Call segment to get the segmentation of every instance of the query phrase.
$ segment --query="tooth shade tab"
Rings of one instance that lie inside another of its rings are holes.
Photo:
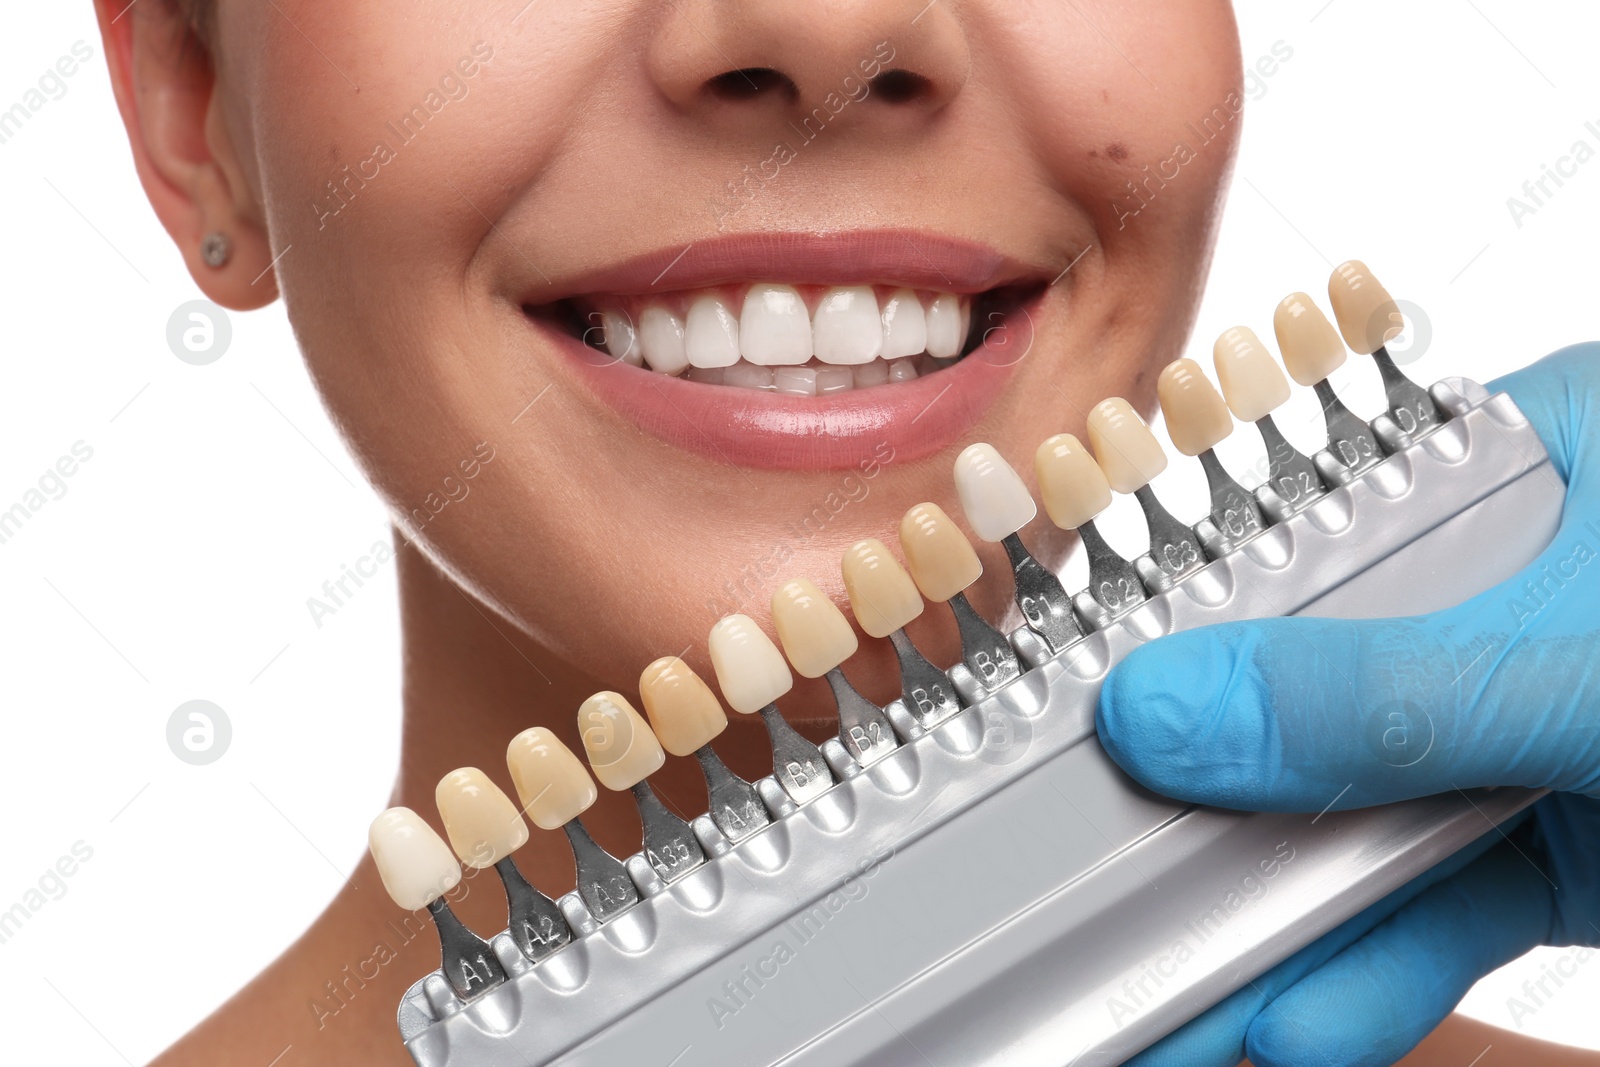
[[[663,657],[650,664],[640,676],[640,694],[653,729],[665,750],[676,756],[689,756],[706,745],[727,727],[727,716],[708,685],[679,657]]]
[[[593,804],[597,796],[596,786],[581,762],[553,732],[543,727],[534,727],[519,733],[508,745],[506,757],[508,767],[525,814],[542,829],[556,829],[576,818]]]
[[[451,772],[442,778],[436,788],[436,804],[444,823],[450,845],[463,864],[476,869],[491,867],[513,853],[529,839],[529,830],[520,813],[509,797],[478,768],[466,767]]]
[[[461,868],[455,856],[442,838],[413,811],[405,807],[393,807],[376,816],[369,829],[369,847],[384,887],[396,904],[405,910],[414,911],[426,907],[457,885],[461,879]]]
[[[822,362],[843,367],[867,363],[880,355],[883,349],[883,326],[875,294],[870,286],[852,286],[831,288],[823,294],[814,314],[812,324],[812,343],[815,357]]]
[[[1159,443],[1142,418],[1124,398],[1112,397],[1097,404],[1088,415],[1087,427],[1091,448],[1112,490],[1123,493],[1132,493],[1142,488],[1165,469],[1168,461]]]
[[[970,543],[944,511],[932,502],[924,502],[909,509],[902,519],[899,530],[900,541],[911,575],[926,600],[945,603],[967,588],[982,575],[982,565]]]
[[[695,368],[708,369],[725,368],[739,361],[741,352],[739,319],[726,301],[714,294],[705,294],[695,298],[689,305],[685,325],[685,349],[689,363]]]
[[[858,542],[845,551],[842,561],[842,572],[845,589],[858,624],[870,636],[881,639],[904,627],[924,611],[924,602],[912,578],[880,540],[869,539]]]
[[[591,768],[595,776],[606,788],[617,791],[630,789],[663,766],[665,754],[657,738],[635,708],[620,694],[603,690],[586,699],[579,708],[577,718],[580,735]]]
[[[1289,399],[1290,389],[1287,379],[1266,347],[1250,328],[1239,326],[1225,331],[1218,337],[1213,350],[1215,367],[1222,392],[1230,409],[1239,421],[1256,423]]]
[[[1053,523],[1062,529],[1075,530],[1096,517],[1112,502],[1111,488],[1105,474],[1091,452],[1073,434],[1057,434],[1041,443],[1035,454],[1035,471],[1046,510]]]
[[[1353,351],[1370,355],[1404,330],[1404,321],[1395,301],[1384,287],[1373,277],[1364,263],[1357,260],[1350,260],[1336,267],[1330,277],[1328,287],[1330,301],[1344,341]]]
[[[771,605],[773,621],[785,653],[796,672],[807,678],[821,678],[858,651],[858,641],[845,616],[809,578],[788,581],[774,593]]]
[[[1162,370],[1157,383],[1158,398],[1165,418],[1169,436],[1180,453],[1193,457],[1213,448],[1231,433],[1234,423],[1225,401],[1194,360],[1184,358],[1175,361]]]
[[[882,302],[881,327],[883,339],[881,356],[886,360],[915,355],[925,352],[927,345],[926,320],[921,302],[913,290],[901,288],[894,291]]]
[[[661,304],[649,304],[641,313],[638,338],[644,362],[651,370],[670,375],[680,374],[689,367],[684,320]]]
[[[955,460],[954,479],[962,508],[973,531],[982,540],[993,543],[1001,541],[1026,526],[1037,514],[1036,503],[1021,478],[991,444],[978,443],[967,447]]]
[[[775,284],[759,284],[750,286],[746,294],[739,320],[739,352],[745,360],[759,366],[784,366],[804,364],[811,358],[813,345],[811,322],[799,293],[791,286]]]
[[[1289,295],[1279,304],[1274,314],[1274,329],[1281,356],[1290,376],[1301,386],[1313,386],[1326,379],[1343,365],[1347,357],[1346,346],[1332,324],[1306,293],[1298,292]]]
[[[772,704],[793,688],[793,677],[779,649],[751,618],[742,614],[732,614],[721,619],[712,627],[708,641],[710,658],[723,696],[728,705],[741,714],[753,714]]]

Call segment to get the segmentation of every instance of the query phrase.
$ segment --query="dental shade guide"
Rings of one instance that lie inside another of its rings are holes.
[[[1217,558],[1265,530],[1268,522],[1256,497],[1246,489],[1224,468],[1213,448],[1233,431],[1234,422],[1224,400],[1192,359],[1183,358],[1168,365],[1158,377],[1158,397],[1170,437],[1179,453],[1198,458],[1207,479],[1211,507],[1208,516],[1196,524],[1196,533],[1209,558]]]
[[[1318,815],[1221,811],[1174,802],[1143,791],[1104,756],[1093,731],[1100,689],[1109,669],[1140,645],[1175,631],[1236,620],[1292,615],[1358,618],[1441,609],[1502,581],[1542,551],[1559,525],[1564,493],[1536,434],[1508,396],[1453,378],[1425,391],[1439,417],[1403,432],[1391,411],[1366,430],[1382,455],[1341,461],[1362,429],[1334,410],[1327,447],[1312,460],[1326,485],[1290,503],[1264,485],[1249,493],[1226,473],[1212,450],[1230,428],[1199,368],[1185,360],[1157,383],[1173,444],[1206,470],[1213,511],[1192,532],[1206,558],[1174,575],[1116,555],[1093,525],[1117,489],[1143,495],[1155,556],[1186,541],[1184,528],[1153,508],[1148,479],[1162,466],[1141,419],[1119,408],[1091,421],[1102,462],[1071,435],[1052,437],[1034,455],[1040,499],[1052,522],[1083,537],[1091,586],[1071,599],[1085,633],[1056,651],[1032,625],[1001,635],[961,595],[982,572],[968,541],[936,506],[918,505],[901,528],[909,576],[880,541],[853,544],[842,559],[845,592],[866,639],[891,641],[900,657],[902,696],[884,709],[894,744],[859,761],[835,738],[819,747],[831,774],[826,787],[783,777],[776,702],[789,681],[753,620],[725,620],[714,629],[712,662],[730,706],[768,721],[776,752],[773,778],[734,780],[707,745],[727,724],[714,694],[677,659],[657,661],[640,681],[645,707],[666,751],[701,758],[714,810],[685,824],[704,855],[669,879],[641,853],[626,862],[641,899],[599,923],[576,892],[561,898],[571,940],[536,961],[503,933],[486,943],[456,922],[440,898],[461,876],[445,845],[418,818],[383,814],[371,834],[375,861],[398,905],[433,910],[441,931],[443,968],[415,983],[400,1004],[399,1031],[418,1067],[480,1067],[505,1062],[571,1067],[603,1062],[804,1067],[921,1067],[923,1051],[965,1066],[1123,1061],[1536,801],[1543,791],[1502,787]],[[787,584],[774,604],[775,627],[793,669],[838,681],[858,638],[813,582]],[[506,865],[519,837],[470,768],[446,778],[478,807],[440,796],[447,829],[468,863]],[[968,661],[941,672],[905,637],[925,598],[952,603],[967,660],[975,648],[1017,659],[1011,680],[984,687]],[[665,757],[648,746],[621,754],[605,742],[642,726],[614,704],[578,721],[601,784],[654,798],[645,779]],[[978,537],[1015,537],[1030,516],[997,457],[985,454],[960,497]],[[1246,358],[1219,370],[1229,408],[1249,422],[1271,417],[1283,372],[1253,336],[1233,339]],[[1322,393],[1336,355],[1322,337],[1295,337],[1293,323],[1279,342],[1294,381]],[[1241,492],[1260,507],[1261,529],[1218,525]],[[725,780],[755,811],[734,824],[721,812]],[[1232,909],[1242,870],[1271,888]],[[1183,966],[1150,975],[1182,943]]]
[[[1270,413],[1289,399],[1290,385],[1269,351],[1250,328],[1242,326],[1223,331],[1213,347],[1214,363],[1223,396],[1234,416],[1242,422],[1253,422],[1260,432],[1269,458],[1267,482],[1284,506],[1284,513],[1272,516],[1277,522],[1311,504],[1327,490],[1321,474],[1314,463],[1286,440]]]
[[[1018,657],[1005,635],[981,617],[963,593],[982,574],[982,565],[970,543],[941,508],[929,501],[910,508],[903,517],[899,529],[900,541],[912,578],[926,600],[946,603],[954,616],[961,641],[962,663],[951,666],[948,673],[964,703],[973,704],[1017,678],[1022,673]]]
[[[1084,634],[1072,610],[1070,598],[1057,576],[1032,555],[1020,538],[1019,531],[1036,517],[1037,507],[1021,478],[992,445],[979,443],[966,448],[955,462],[954,478],[962,508],[973,531],[984,541],[1003,544],[1013,570],[1016,603],[1029,627],[1043,639],[1051,653],[1061,651]]]
[[[610,921],[637,903],[641,897],[624,863],[597,845],[579,817],[598,798],[597,788],[579,759],[546,727],[533,727],[517,735],[509,744],[506,755],[507,764],[525,813],[535,824],[546,830],[563,829],[572,850],[577,874],[577,893],[595,921],[602,924]]]
[[[1166,455],[1144,421],[1126,400],[1112,397],[1095,406],[1088,416],[1087,427],[1093,452],[1113,491],[1133,494],[1144,512],[1150,540],[1149,555],[1133,561],[1148,592],[1163,592],[1208,562],[1195,533],[1166,510],[1148,483],[1167,467]]]
[[[510,855],[528,841],[528,828],[516,806],[480,769],[468,767],[447,774],[436,787],[435,799],[452,849],[463,864],[478,870],[492,865],[502,881],[508,904],[507,930],[519,950],[528,959],[536,963],[570,941],[573,933],[558,905],[526,881]]]
[[[443,897],[461,882],[461,867],[447,845],[413,810],[395,806],[378,815],[369,829],[369,847],[386,890],[398,906],[412,912],[426,907],[436,926],[441,946],[441,971],[456,997],[468,1003],[506,982],[506,971],[489,944],[462,924]]]
[[[841,612],[809,579],[796,579],[783,584],[773,595],[771,607],[774,624],[785,655],[796,672],[807,678],[826,678],[837,708],[840,743],[857,763],[865,767],[890,754],[900,743],[889,715],[858,692],[842,672],[841,664],[858,650],[858,640]]]
[[[1381,460],[1384,454],[1371,427],[1357,417],[1337,396],[1328,378],[1345,363],[1348,351],[1338,333],[1308,295],[1297,291],[1284,299],[1274,313],[1274,329],[1285,368],[1297,384],[1314,388],[1324,415],[1329,445],[1312,458],[1327,485],[1343,484]]]
[[[730,842],[736,842],[766,826],[771,819],[755,786],[731,772],[710,746],[710,741],[726,729],[727,718],[713,693],[701,678],[678,657],[661,657],[646,668],[640,678],[640,691],[651,726],[665,749],[676,756],[695,756],[707,783],[710,818]]]
[[[898,661],[901,678],[901,698],[884,709],[892,720],[898,712],[911,717],[920,729],[928,730],[958,712],[962,706],[950,677],[926,658],[905,633],[904,627],[924,612],[924,601],[913,580],[880,540],[868,539],[856,543],[845,551],[840,566],[846,593],[859,626],[871,637],[890,640]]]
[[[1078,613],[1091,631],[1105,629],[1115,618],[1141,605],[1149,598],[1143,580],[1135,565],[1115,551],[1099,532],[1093,520],[1111,503],[1111,486],[1095,457],[1073,434],[1058,434],[1044,441],[1035,452],[1035,469],[1046,511],[1054,524],[1065,530],[1076,530],[1084,547],[1089,569],[1089,587],[1073,599]]]
[[[636,710],[621,694],[606,690],[585,699],[578,712],[579,732],[592,770],[602,786],[615,791],[628,791],[635,801],[642,825],[642,854],[656,874],[668,884],[705,862],[705,853],[691,826],[665,807],[648,782],[648,777],[663,766],[666,757],[660,742]]]
[[[726,616],[713,626],[707,643],[718,684],[728,705],[743,714],[760,714],[767,730],[772,751],[774,777],[796,805],[804,804],[827,791],[836,780],[820,749],[794,730],[778,709],[775,701],[792,689],[793,679],[781,652],[748,616],[737,614]]]
[[[1409,379],[1397,366],[1385,345],[1404,329],[1404,321],[1396,302],[1360,260],[1349,260],[1335,268],[1329,278],[1328,293],[1341,334],[1352,351],[1373,356],[1383,381],[1389,410],[1373,422],[1373,430],[1390,453],[1436,429],[1445,416],[1435,396]]]

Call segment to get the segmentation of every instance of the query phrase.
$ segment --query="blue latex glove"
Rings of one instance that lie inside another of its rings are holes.
[[[1228,808],[1309,812],[1365,806],[1473,786],[1518,785],[1556,790],[1506,834],[1492,834],[1351,920],[1134,1059],[1133,1064],[1231,1067],[1246,1055],[1259,1067],[1387,1065],[1403,1056],[1445,1017],[1477,978],[1537,945],[1600,944],[1600,585],[1600,343],[1570,347],[1491,386],[1509,392],[1542,438],[1569,489],[1560,532],[1537,562],[1517,577],[1453,609],[1411,618],[1363,621],[1287,618],[1223,625],[1180,633],[1139,648],[1111,673],[1101,695],[1097,726],[1106,751],[1140,783],[1174,798]],[[1434,739],[1425,757],[1383,760],[1372,742],[1386,726],[1374,720],[1386,709],[1404,708],[1415,736],[1391,735],[1393,744],[1424,744],[1430,720]],[[1537,600],[1527,593],[1529,580],[1548,591]]]

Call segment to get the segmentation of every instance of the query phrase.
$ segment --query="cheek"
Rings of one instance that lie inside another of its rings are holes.
[[[1237,32],[1230,4],[1215,0],[1188,0],[1163,5],[1109,5],[1090,10],[1077,5],[1039,5],[996,42],[1012,59],[994,69],[1005,71],[1013,98],[1036,102],[1023,131],[1063,187],[1091,211],[1106,246],[1160,246],[1197,236],[1196,227],[1208,227],[1235,152],[1244,102]],[[1140,227],[1126,225],[1129,211],[1139,211]]]

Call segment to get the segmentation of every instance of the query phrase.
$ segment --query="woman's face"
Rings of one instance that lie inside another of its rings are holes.
[[[518,0],[370,5],[359,0],[221,0],[215,27],[221,120],[272,238],[276,274],[303,351],[329,409],[411,538],[473,593],[606,685],[625,689],[649,659],[687,649],[693,664],[716,617],[741,610],[764,620],[772,589],[802,575],[841,597],[840,551],[863,536],[893,540],[902,512],[925,499],[953,508],[952,460],[963,445],[988,440],[1031,481],[1033,449],[1108,394],[1146,401],[1154,370],[1178,354],[1202,283],[1238,127],[1240,63],[1231,9],[1221,0],[1142,5],[947,0],[832,4]],[[1009,590],[1002,572],[979,600],[995,615]]]

